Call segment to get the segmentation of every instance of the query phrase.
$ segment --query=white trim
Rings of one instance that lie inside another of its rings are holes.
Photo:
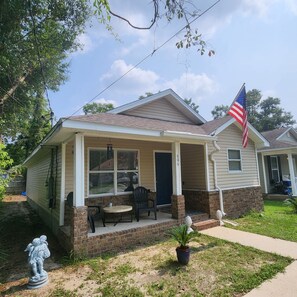
[[[264,190],[266,195],[268,192],[267,181],[266,176],[266,172],[265,161],[264,156],[265,155],[261,154],[262,168],[263,172],[264,186]]]
[[[156,100],[158,100],[164,97],[168,97],[169,98],[171,103],[185,115],[196,122],[200,123],[201,124],[205,123],[206,121],[202,116],[194,111],[189,105],[185,103],[183,99],[179,96],[171,89],[168,89],[161,92],[152,95],[147,97],[140,100],[139,99],[132,102],[119,107],[109,111],[106,113],[117,114],[122,113],[128,110],[134,109],[138,107],[143,106]]]
[[[297,194],[297,189],[296,187],[295,176],[293,162],[292,153],[289,153],[288,156],[288,160],[290,176],[291,184],[292,188],[292,192],[293,196],[296,196]]]
[[[287,129],[280,135],[276,138],[276,140],[280,140],[281,137],[292,130],[292,134],[294,134],[294,137],[297,138],[297,134],[293,127],[288,127],[288,129]]]
[[[266,150],[258,150],[258,152],[260,152],[265,155],[278,154],[287,154],[291,152],[291,153],[297,153],[297,144],[296,147],[279,148],[272,149]],[[295,149],[295,152],[294,151]]]
[[[118,192],[117,174],[123,172],[123,171],[128,172],[138,172],[138,183],[140,186],[140,149],[130,148],[122,148],[118,147],[113,149],[114,153],[113,160],[113,170],[95,170],[91,172],[94,173],[113,173],[113,178],[114,192],[97,194],[90,194],[89,191],[89,187],[90,161],[90,152],[93,151],[105,151],[106,149],[107,148],[101,146],[99,147],[88,147],[87,164],[88,162],[87,169],[87,175],[88,173],[87,182],[87,197],[90,198],[102,197],[113,196],[117,196],[131,194],[132,192],[133,191],[122,192]],[[130,152],[132,151],[137,152],[138,164],[138,169],[136,170],[126,170],[118,171],[117,167],[118,165],[117,159],[118,157],[118,151],[126,151]]]
[[[74,175],[73,173],[74,179],[74,190],[73,205],[77,207],[83,206],[85,205],[84,200],[84,146],[84,135],[81,133],[77,133],[75,134],[74,145]]]
[[[208,154],[208,145],[206,142],[204,145],[204,156],[205,172],[204,171],[205,175],[206,190],[209,191],[210,187],[209,173],[209,169]]]
[[[182,190],[181,171],[181,147],[179,142],[176,142],[172,143],[172,160],[173,186],[173,195],[177,195],[177,196],[182,194]]]
[[[242,154],[241,149],[237,148],[227,148],[227,155],[228,169],[228,173],[232,174],[237,173],[243,173],[243,167]],[[229,150],[238,151],[240,152],[240,159],[229,159]],[[242,169],[238,170],[230,170],[230,166],[229,161],[235,161],[240,162],[240,168]]]
[[[249,134],[248,138],[252,139],[255,143],[261,145],[261,147],[269,147],[270,145],[267,139],[259,132],[249,123],[248,124],[248,128],[250,133]],[[232,117],[228,121],[219,127],[211,133],[208,133],[212,135],[214,133],[215,137],[216,136],[223,131],[233,123],[237,125],[237,127],[241,128],[240,124]],[[252,138],[256,137],[258,141],[257,142]]]
[[[59,222],[59,226],[63,226],[64,224],[64,216],[65,198],[65,186],[66,180],[65,182],[66,170],[66,143],[62,143],[61,146],[61,176],[60,195],[60,209]]]
[[[160,134],[161,136],[166,137],[171,137],[181,139],[195,139],[203,141],[207,140],[209,141],[216,140],[217,138],[213,136],[199,134],[189,133],[191,132],[174,131],[170,131],[166,130],[168,131],[162,131]]]
[[[257,185],[241,186],[234,187],[230,188],[221,188],[222,192],[223,191],[238,189],[248,188],[255,187],[261,187],[261,185],[259,184]],[[208,192],[218,192],[218,189],[213,189]]]
[[[256,163],[257,172],[258,182],[260,185],[261,183],[260,178],[259,167],[258,160],[257,149],[255,148]]]

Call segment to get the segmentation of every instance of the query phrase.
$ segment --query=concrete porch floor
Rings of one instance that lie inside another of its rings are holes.
[[[139,222],[138,223],[134,217],[132,222],[121,222],[117,223],[114,227],[114,223],[106,223],[106,227],[103,226],[102,219],[98,217],[99,218],[95,217],[95,233],[92,233],[90,227],[89,230],[88,237],[91,237],[106,234],[111,233],[137,228],[148,226],[170,221],[177,221],[174,219],[172,219],[172,214],[159,211],[158,210],[157,216],[157,220],[154,219],[154,215],[152,212],[149,217],[147,214],[143,213],[141,214]],[[128,214],[122,220],[126,220],[130,218]]]

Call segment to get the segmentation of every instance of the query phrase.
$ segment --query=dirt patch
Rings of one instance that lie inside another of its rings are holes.
[[[47,235],[51,255],[50,259],[46,260],[45,265],[46,271],[51,270],[61,266],[59,263],[62,257],[66,254],[50,230],[44,225],[39,217],[27,202],[26,197],[18,195],[10,195],[5,197],[0,207],[0,231],[1,235],[0,240],[0,284],[3,290],[3,283],[11,283],[15,287],[20,281],[20,286],[24,281],[23,279],[29,276],[29,268],[27,262],[27,258],[28,254],[24,251],[27,245],[35,238],[43,234]]]

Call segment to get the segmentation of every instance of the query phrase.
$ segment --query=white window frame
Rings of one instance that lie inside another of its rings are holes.
[[[137,172],[138,174],[138,184],[140,184],[140,153],[139,149],[121,148],[114,148],[113,150],[114,168],[113,170],[99,171],[90,171],[90,152],[93,151],[99,151],[106,150],[106,148],[102,147],[89,147],[88,150],[88,168],[87,177],[88,175],[87,182],[87,195],[89,198],[102,197],[117,195],[125,195],[133,193],[131,191],[123,192],[118,192],[117,190],[118,186],[117,181],[117,173]],[[90,194],[89,191],[89,181],[90,181],[89,177],[90,173],[105,173],[103,172],[109,173],[113,173],[114,181],[114,192],[105,193],[97,194]],[[122,170],[118,171],[117,168],[118,151],[122,151],[137,152],[138,167],[137,170]]]
[[[241,149],[235,148],[228,148],[227,151],[228,168],[228,172],[231,173],[238,173],[243,171],[242,160],[242,158]],[[239,151],[240,157],[239,159],[230,159],[229,156],[229,151]],[[236,170],[230,169],[230,162],[239,162],[240,166],[240,170]]]
[[[273,173],[273,171],[277,171],[278,179],[278,180],[273,182],[278,183],[280,182],[280,174],[279,167],[278,156],[274,155],[275,156],[270,156],[270,160],[271,174],[272,180],[274,176]],[[276,168],[272,168],[272,159],[275,159],[276,161]]]

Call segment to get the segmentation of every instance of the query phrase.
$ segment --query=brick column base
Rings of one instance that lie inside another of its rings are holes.
[[[182,223],[185,217],[185,197],[182,195],[172,195],[171,200],[172,218],[176,219],[180,222],[178,223]]]
[[[72,249],[75,255],[86,255],[87,253],[87,244],[86,244],[88,236],[88,231],[87,210],[87,206],[84,206],[80,207],[72,207],[71,211],[72,211],[70,227],[70,234]]]

